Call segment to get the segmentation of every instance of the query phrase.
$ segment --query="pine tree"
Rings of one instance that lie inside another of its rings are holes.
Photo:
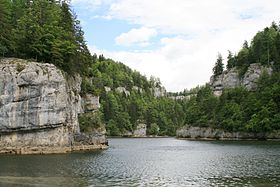
[[[227,70],[229,70],[234,67],[235,67],[236,63],[235,65],[235,58],[230,50],[229,52],[228,50],[227,64],[226,68],[227,66]]]
[[[214,77],[215,77],[222,74],[224,69],[224,66],[222,57],[220,53],[219,52],[217,60],[213,69],[213,71]]]
[[[10,34],[11,26],[11,8],[10,1],[8,0],[0,0],[0,56],[3,56],[8,53],[11,47],[11,38]]]

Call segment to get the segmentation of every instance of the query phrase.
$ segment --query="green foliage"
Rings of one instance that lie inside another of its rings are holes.
[[[165,97],[159,98],[155,98],[151,90],[156,87],[161,89],[161,84],[158,78],[153,77],[148,81],[146,77],[141,75],[139,72],[131,70],[130,68],[120,62],[116,62],[110,59],[106,59],[102,54],[97,59],[97,55],[93,55],[92,58],[94,62],[89,69],[87,77],[83,79],[82,88],[83,93],[91,93],[100,95],[101,109],[100,109],[103,115],[102,121],[106,124],[107,134],[114,136],[123,134],[128,131],[133,132],[140,121],[146,123],[148,132],[154,135],[175,135],[176,130],[179,126],[183,126],[185,123],[185,112],[181,103]],[[120,87],[124,88],[129,93],[128,95],[116,90]],[[104,87],[110,88],[112,91],[105,91]]]
[[[213,71],[214,77],[215,77],[223,73],[224,67],[223,60],[221,55],[219,52],[217,60],[214,67],[213,66]]]
[[[78,73],[82,74],[82,94],[90,93],[101,96],[101,113],[83,114],[79,116],[82,131],[90,131],[105,124],[109,135],[120,135],[128,131],[133,131],[140,121],[146,123],[149,134],[158,135],[175,135],[176,129],[186,124],[196,126],[215,127],[233,131],[265,132],[280,128],[280,74],[280,27],[274,23],[262,31],[257,33],[249,45],[246,40],[241,50],[234,56],[230,51],[227,60],[227,69],[238,68],[241,78],[251,63],[260,63],[266,66],[272,66],[274,71],[271,77],[264,73],[259,80],[257,92],[249,92],[242,88],[237,88],[225,90],[220,98],[215,97],[208,85],[177,93],[169,93],[170,96],[190,96],[189,100],[176,100],[166,97],[154,98],[152,91],[155,87],[161,88],[161,83],[159,79],[153,77],[149,80],[138,72],[132,70],[124,64],[106,58],[102,55],[95,55],[91,56],[86,44],[80,22],[75,14],[71,9],[68,1],[38,0],[34,1],[28,0],[0,0],[0,57],[16,57],[28,59],[33,59],[54,64],[69,74]],[[223,73],[224,67],[222,56],[219,54],[213,70],[215,77]],[[115,90],[119,87],[124,87],[130,94],[122,93]],[[19,73],[25,68],[17,64],[16,68]],[[104,87],[109,87],[112,91],[106,91]]]
[[[279,120],[280,112],[280,73],[275,72],[270,76],[264,71],[258,82],[258,88],[256,92],[249,92],[244,88],[240,87],[224,90],[223,94],[219,97],[214,97],[208,87],[201,87],[197,95],[193,97],[184,105],[186,113],[186,123],[195,126],[211,127],[224,129],[228,131],[242,131],[259,133],[260,132],[269,132],[273,130],[280,130]]]
[[[252,40],[250,45],[245,41],[242,48],[237,55],[233,56],[229,51],[229,54],[227,64],[227,69],[230,69],[236,66],[239,70],[239,74],[241,78],[242,77],[251,63],[260,63],[263,65],[269,66],[272,64],[274,70],[279,71],[280,69],[280,30],[278,25],[276,25],[274,21],[271,26],[264,29],[264,30],[257,33]]]
[[[229,55],[228,53],[227,62],[227,67],[226,65],[227,70],[229,70],[236,66],[236,60],[231,51],[228,51]]]
[[[35,59],[42,62],[52,63],[69,73],[77,72],[83,74],[86,72],[87,68],[91,62],[91,57],[84,40],[83,33],[79,22],[73,12],[70,10],[69,5],[66,1],[36,0],[37,1],[21,0],[10,1],[8,0],[0,0],[0,52],[2,56],[15,57],[29,59]]]
[[[92,113],[88,113],[80,114],[78,120],[79,120],[80,128],[81,132],[92,132],[96,129],[103,126],[103,124],[101,119],[102,114],[99,112],[96,112]]]
[[[109,120],[109,121],[106,127],[107,133],[108,135],[113,136],[120,136],[121,134],[120,130],[117,126],[116,122],[113,120]]]
[[[11,26],[11,1],[7,0],[0,0],[0,56],[5,56],[11,49],[12,48],[11,43],[11,41],[12,43],[10,34]]]
[[[150,135],[158,135],[159,134],[159,130],[160,130],[158,125],[156,123],[152,123],[150,126],[150,128],[149,128],[147,133]]]

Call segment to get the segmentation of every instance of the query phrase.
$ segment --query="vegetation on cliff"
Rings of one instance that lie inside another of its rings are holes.
[[[197,126],[207,126],[225,129],[231,131],[241,131],[260,132],[269,131],[280,128],[280,27],[274,23],[255,35],[250,45],[245,41],[241,50],[236,55],[229,51],[226,68],[229,70],[237,66],[242,77],[251,63],[260,63],[265,66],[271,66],[274,70],[272,75],[263,74],[258,83],[257,91],[251,93],[242,87],[224,90],[221,97],[215,97],[209,85],[204,86],[178,93],[170,93],[162,97],[155,97],[155,92],[163,90],[159,79],[153,77],[149,80],[138,72],[132,70],[124,64],[106,58],[102,55],[91,55],[87,47],[79,21],[69,5],[69,1],[65,0],[56,1],[52,0],[0,0],[0,55],[4,57],[15,57],[27,59],[34,59],[38,61],[52,63],[70,74],[79,72],[82,76],[82,94],[89,93],[100,96],[101,104],[100,112],[93,114],[96,116],[80,116],[81,129],[87,131],[105,122],[109,135],[119,135],[135,129],[138,123],[147,123],[148,133],[162,135],[175,135],[176,129],[186,124]],[[219,55],[213,70],[215,76],[219,75],[224,71],[223,57]],[[179,99],[178,96],[184,96]]]
[[[268,132],[274,130],[280,130],[280,57],[280,27],[273,23],[272,26],[266,28],[262,31],[257,33],[252,40],[251,45],[249,45],[247,41],[245,41],[241,50],[234,56],[230,51],[227,60],[227,69],[229,70],[235,67],[239,70],[240,78],[244,75],[251,63],[259,63],[265,66],[269,66],[273,68],[273,72],[271,76],[264,72],[258,81],[257,86],[257,90],[253,91],[249,91],[242,87],[238,87],[224,90],[220,97],[214,97],[211,88],[208,84],[198,91],[197,96],[193,97],[187,102],[186,109],[186,123],[194,126],[220,128],[230,131],[263,132]],[[221,74],[221,56],[219,56],[213,70],[214,76]]]
[[[149,80],[138,72],[131,69],[122,63],[113,61],[113,60],[104,58],[103,56],[99,56],[92,65],[89,72],[91,76],[86,78],[88,80],[82,81],[88,85],[84,85],[86,92],[92,91],[92,93],[100,95],[101,109],[100,108],[102,121],[106,124],[108,135],[121,135],[134,130],[139,123],[143,123],[147,124],[148,134],[157,135],[175,135],[176,129],[180,126],[184,125],[185,114],[181,103],[167,97],[155,97],[154,95],[155,89],[162,89],[159,79],[152,77]]]
[[[75,15],[70,8],[69,2],[65,0],[56,1],[52,0],[38,0],[34,1],[30,0],[0,0],[0,54],[4,57],[14,57],[28,59],[34,59],[38,61],[51,63],[68,72],[78,72],[84,74],[91,61],[91,56],[85,42],[80,24]]]

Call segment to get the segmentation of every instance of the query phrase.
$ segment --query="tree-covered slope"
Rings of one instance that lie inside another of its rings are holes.
[[[123,135],[133,131],[139,123],[146,123],[148,134],[155,135],[175,135],[176,129],[184,124],[184,118],[185,114],[182,105],[176,101],[167,97],[156,97],[155,94],[159,91],[164,92],[164,89],[161,85],[159,79],[152,77],[149,80],[138,72],[134,71],[124,64],[100,56],[97,58],[94,54],[95,60],[91,67],[89,72],[90,76],[86,77],[84,81],[85,85],[83,86],[86,94],[90,92],[96,95],[100,95],[101,108],[100,111],[100,117],[107,127],[107,131],[109,135]]]
[[[65,0],[56,1],[54,0],[38,0],[34,1],[30,0],[0,0],[0,54],[4,57],[14,57],[28,59],[34,59],[38,61],[51,63],[68,72],[77,72],[82,73],[86,72],[88,65],[91,61],[91,56],[86,45],[80,23],[70,8],[69,2]]]
[[[280,130],[280,58],[280,28],[274,22],[271,27],[268,27],[256,34],[252,40],[250,45],[245,41],[241,50],[234,56],[230,51],[227,60],[227,72],[233,68],[236,68],[239,72],[239,78],[242,80],[251,63],[259,63],[263,66],[269,67],[273,69],[271,76],[265,71],[257,81],[257,89],[252,91],[244,88],[242,86],[229,89],[225,89],[220,97],[214,97],[212,89],[209,85],[207,85],[201,88],[196,96],[191,98],[187,103],[186,107],[186,123],[193,126],[208,127],[218,128],[230,131],[263,132],[268,132],[274,130]],[[214,78],[215,78],[223,73],[223,67],[222,58],[219,54],[217,61],[213,69]]]
[[[241,131],[262,132],[280,129],[280,45],[280,27],[275,23],[256,34],[250,43],[246,42],[238,53],[234,54],[230,51],[227,60],[227,70],[234,68],[238,69],[241,80],[251,63],[259,63],[264,66],[270,66],[273,70],[272,75],[263,74],[259,80],[256,91],[249,91],[242,87],[224,90],[220,97],[214,97],[213,91],[209,85],[178,93],[171,93],[165,94],[159,79],[155,78],[148,79],[144,76],[121,63],[104,57],[90,54],[85,41],[80,23],[71,9],[69,1],[65,0],[12,0],[0,0],[0,57],[14,57],[28,59],[34,59],[40,62],[52,63],[69,74],[78,73],[82,76],[82,94],[91,94],[100,96],[101,108],[99,114],[82,119],[85,125],[83,129],[91,129],[89,126],[105,122],[109,135],[121,135],[133,130],[140,123],[147,124],[148,134],[175,135],[176,129],[186,124],[197,126],[207,126],[224,129],[231,131]],[[224,69],[223,58],[219,55],[214,67],[213,72],[215,77],[221,75]]]

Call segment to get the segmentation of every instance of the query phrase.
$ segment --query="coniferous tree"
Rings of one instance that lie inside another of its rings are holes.
[[[234,67],[235,67],[235,58],[230,50],[229,52],[228,50],[227,64],[226,68],[228,69],[226,70],[229,70]]]
[[[213,71],[214,77],[215,77],[222,74],[224,69],[224,66],[222,57],[220,53],[219,52],[217,60],[214,67],[213,66]]]
[[[0,56],[3,56],[9,52],[9,51],[12,47],[11,45],[12,41],[10,33],[11,27],[12,29],[11,20],[11,5],[9,0],[0,0]]]

